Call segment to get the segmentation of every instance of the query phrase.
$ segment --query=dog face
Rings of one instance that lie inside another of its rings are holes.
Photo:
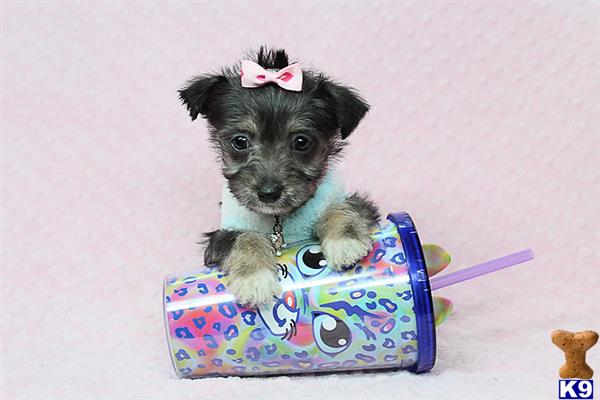
[[[220,74],[204,75],[192,79],[180,93],[180,98],[187,107],[193,121],[200,115],[207,119],[210,127],[210,138],[222,160],[223,172],[232,193],[241,204],[256,212],[273,215],[287,215],[300,207],[312,197],[329,164],[340,155],[345,139],[356,127],[368,110],[368,104],[350,88],[335,83],[321,73],[303,70],[303,86],[300,92],[287,91],[271,83],[257,88],[241,87],[239,66],[224,70]],[[268,50],[261,48],[253,60],[266,69],[281,69],[288,65],[288,57],[283,50]]]

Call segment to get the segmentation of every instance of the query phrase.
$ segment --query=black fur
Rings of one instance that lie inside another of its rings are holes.
[[[284,216],[290,214],[303,205],[312,197],[329,166],[339,156],[345,145],[344,141],[356,128],[369,109],[368,103],[351,88],[334,81],[321,72],[303,69],[303,86],[300,92],[287,91],[272,83],[258,88],[242,88],[240,78],[240,64],[223,70],[219,73],[200,75],[188,81],[179,92],[179,96],[194,121],[200,114],[209,122],[210,140],[217,150],[222,161],[222,169],[230,190],[240,204],[258,213]],[[208,244],[204,258],[207,264],[221,263],[229,253],[239,233],[228,231],[216,231],[206,234]],[[280,69],[290,64],[285,50],[262,48],[246,57],[253,60],[266,69]],[[282,188],[281,198],[269,203],[262,202],[257,194],[264,185],[273,185]],[[348,198],[358,210],[366,212],[370,218],[376,214],[371,203],[358,197]],[[232,147],[232,138],[243,134],[252,146],[243,152]],[[308,151],[300,152],[292,145],[298,136],[303,136],[312,144]]]
[[[335,82],[322,73],[304,69],[302,92],[298,93],[283,91],[277,88],[278,92],[282,91],[285,96],[267,95],[263,92],[272,92],[274,85],[267,85],[261,88],[249,89],[240,87],[239,64],[231,68],[224,68],[219,74],[205,74],[197,76],[188,81],[183,89],[179,90],[180,99],[187,108],[193,120],[201,113],[217,130],[228,117],[240,117],[249,109],[240,110],[239,103],[243,98],[252,99],[258,96],[267,97],[270,104],[265,105],[263,101],[256,100],[256,104],[243,103],[255,107],[268,107],[270,113],[277,113],[278,107],[289,108],[313,108],[313,121],[317,127],[330,136],[339,130],[343,140],[352,133],[369,109],[369,105],[351,88]],[[275,50],[262,47],[254,54],[248,54],[250,58],[266,69],[281,69],[288,65],[288,56],[284,50]],[[301,102],[297,97],[304,97]]]
[[[286,91],[271,83],[259,88],[243,88],[240,81],[239,66],[226,68],[219,74],[201,75],[189,81],[184,89],[180,90],[180,97],[194,120],[200,114],[209,121],[211,141],[218,150],[223,163],[223,174],[227,178],[230,190],[239,202],[248,208],[260,213],[285,215],[293,212],[311,198],[331,162],[339,155],[345,144],[342,140],[352,133],[369,108],[367,103],[351,88],[338,84],[321,73],[308,70],[303,71],[303,88],[301,92]],[[252,58],[264,68],[280,68],[288,65],[288,57],[284,50],[273,50],[262,47]],[[265,204],[257,198],[257,189],[268,183],[283,184],[283,191],[279,200],[272,204]],[[234,150],[231,145],[232,138],[240,134],[247,135],[254,146],[251,150],[243,153]],[[307,136],[312,143],[311,151],[304,153],[294,151],[291,143],[297,135]]]
[[[200,75],[190,80],[185,90],[179,90],[180,98],[187,108],[190,114],[192,120],[195,120],[199,114],[208,115],[211,111],[211,97],[219,96],[220,88],[222,93],[227,83],[227,78],[221,75]]]
[[[288,56],[284,50],[269,49],[265,46],[261,46],[256,55],[256,62],[264,68],[273,69],[282,69],[289,65],[289,61]],[[250,53],[250,57],[252,57],[252,53]]]
[[[316,91],[332,104],[335,110],[334,114],[337,120],[337,126],[340,132],[342,139],[346,139],[356,128],[363,117],[369,110],[368,104],[352,89],[332,82],[325,78],[320,83]]]
[[[217,230],[215,231],[205,233],[205,246],[204,261],[205,265],[211,265],[216,264],[221,265],[230,252],[240,232],[227,230]]]

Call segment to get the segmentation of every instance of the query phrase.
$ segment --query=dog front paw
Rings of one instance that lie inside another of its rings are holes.
[[[239,303],[244,305],[255,306],[272,302],[274,296],[281,295],[281,289],[277,277],[277,262],[272,245],[265,236],[252,232],[244,232],[238,236],[230,253],[223,263],[223,269],[227,276],[229,290],[236,296]]]
[[[350,238],[327,238],[321,241],[321,249],[326,260],[328,266],[336,270],[340,270],[344,267],[352,265],[367,255],[372,250],[372,245],[370,237],[360,239]]]
[[[369,227],[377,222],[378,214],[373,204],[365,198],[357,195],[352,195],[342,202],[329,207],[317,223],[316,232],[321,244],[321,249],[329,267],[338,270],[354,264],[369,253],[372,248],[372,242]]]
[[[254,307],[273,302],[274,296],[281,296],[281,288],[276,274],[269,268],[264,268],[258,270],[253,273],[244,276],[230,277],[228,287],[231,292],[236,296],[238,303]]]

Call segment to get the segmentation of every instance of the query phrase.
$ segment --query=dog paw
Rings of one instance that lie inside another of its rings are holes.
[[[281,296],[281,287],[278,281],[276,272],[270,268],[261,268],[247,275],[234,277],[230,277],[228,287],[231,292],[236,296],[238,303],[254,307],[273,302],[274,296]]]
[[[227,275],[229,289],[236,297],[240,304],[255,306],[272,302],[274,297],[281,295],[281,289],[277,278],[278,274],[277,263],[272,245],[266,236],[251,232],[244,232],[239,235],[230,253],[223,263],[223,270]]]
[[[349,238],[325,238],[321,244],[321,249],[326,260],[328,266],[336,270],[340,270],[344,267],[352,265],[367,255],[372,250],[372,243],[369,237],[361,239]]]

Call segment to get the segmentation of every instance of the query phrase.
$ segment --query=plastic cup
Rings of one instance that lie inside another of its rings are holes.
[[[372,230],[374,246],[369,255],[343,271],[329,269],[317,242],[302,242],[287,246],[278,258],[282,295],[274,299],[273,304],[255,309],[240,306],[226,288],[226,278],[215,268],[208,267],[167,276],[164,282],[164,314],[169,351],[177,376],[184,378],[215,376],[248,376],[343,371],[384,368],[400,368],[419,373],[430,370],[434,366],[436,349],[434,316],[429,282],[422,248],[414,224],[406,212],[388,215],[387,222]]]

